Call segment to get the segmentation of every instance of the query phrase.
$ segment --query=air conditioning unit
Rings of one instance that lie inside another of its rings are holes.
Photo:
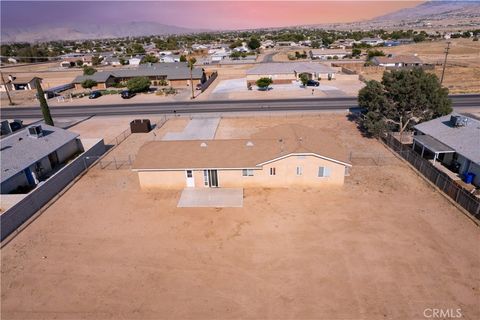
[[[467,125],[468,119],[468,118],[463,116],[457,115],[452,115],[450,119],[450,124],[454,127],[463,127]]]
[[[35,138],[39,138],[39,137],[43,136],[43,131],[41,125],[35,125],[37,126],[32,126],[28,128],[28,135]]]

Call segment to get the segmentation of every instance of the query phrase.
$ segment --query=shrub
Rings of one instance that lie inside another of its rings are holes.
[[[82,87],[86,89],[90,89],[97,85],[97,82],[95,80],[87,79],[85,80],[81,83]]]
[[[256,85],[260,88],[268,88],[269,85],[273,82],[271,78],[266,77],[262,77],[264,78],[261,78],[256,81]]]
[[[92,75],[98,71],[94,68],[89,66],[84,66],[83,69],[83,74],[86,75]]]
[[[130,79],[127,83],[127,87],[131,92],[135,93],[148,91],[150,86],[150,80],[146,77],[137,77]]]

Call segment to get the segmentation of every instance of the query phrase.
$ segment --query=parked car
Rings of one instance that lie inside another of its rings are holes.
[[[121,97],[124,99],[129,99],[133,97],[134,95],[135,97],[135,93],[132,92],[128,90],[125,90],[121,92]]]
[[[307,86],[314,86],[318,87],[320,85],[319,81],[313,80],[308,80],[307,82]]]
[[[89,98],[90,99],[95,99],[101,96],[102,95],[100,91],[94,91],[90,93]]]

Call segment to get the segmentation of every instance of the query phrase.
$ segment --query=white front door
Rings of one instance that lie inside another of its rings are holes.
[[[191,170],[186,170],[185,175],[186,173],[186,183],[187,187],[194,187],[195,185],[194,177],[193,175],[193,171]]]

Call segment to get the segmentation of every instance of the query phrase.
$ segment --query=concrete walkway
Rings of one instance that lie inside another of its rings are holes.
[[[185,188],[182,192],[181,196],[177,205],[177,207],[215,207],[219,208],[234,207],[243,207],[243,188]]]
[[[162,140],[213,140],[219,123],[220,119],[219,117],[211,117],[209,118],[197,118],[191,119],[182,132],[169,132],[165,134]]]

